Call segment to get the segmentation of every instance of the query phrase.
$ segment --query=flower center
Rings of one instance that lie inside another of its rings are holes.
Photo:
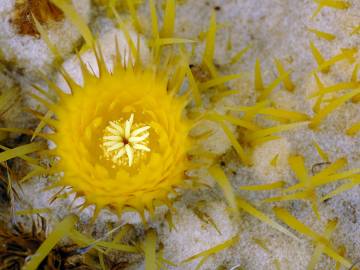
[[[122,119],[113,121],[110,121],[104,130],[104,134],[102,138],[101,147],[105,158],[112,161],[114,165],[123,166],[131,166],[138,163],[139,161],[144,160],[148,152],[150,152],[149,143],[149,131],[150,127],[142,123],[134,123],[134,114],[131,114],[128,120],[124,121]]]

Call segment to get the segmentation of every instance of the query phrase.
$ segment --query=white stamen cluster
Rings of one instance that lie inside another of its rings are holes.
[[[118,165],[123,165],[127,164],[130,168],[135,162],[143,157],[145,152],[150,152],[149,143],[149,132],[150,126],[139,124],[134,124],[134,114],[131,114],[128,120],[124,122],[120,121],[110,121],[108,126],[105,128],[103,137],[102,148],[104,152],[105,157],[112,160],[112,162]]]

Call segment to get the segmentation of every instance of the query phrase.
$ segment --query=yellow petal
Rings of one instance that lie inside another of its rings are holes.
[[[150,129],[152,127],[148,126],[144,126],[144,127],[139,128],[132,131],[131,133],[131,137],[136,136],[142,133],[143,132],[144,132]]]
[[[130,145],[128,144],[126,145],[125,146],[125,150],[128,157],[128,163],[131,168],[133,161],[133,151]]]
[[[149,152],[151,151],[150,148],[146,147],[145,145],[139,144],[134,144],[133,147],[135,149],[144,151]]]
[[[134,143],[140,142],[145,140],[145,139],[149,137],[149,133],[146,133],[141,136],[137,137],[131,137],[129,138],[129,142]]]
[[[120,142],[122,143],[116,143],[110,147],[106,149],[108,150],[106,151],[112,151],[122,148],[124,145],[124,143]]]

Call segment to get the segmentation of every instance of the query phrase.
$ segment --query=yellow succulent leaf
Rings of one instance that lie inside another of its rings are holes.
[[[38,249],[28,262],[26,262],[22,269],[25,270],[36,270],[43,260],[58,242],[63,238],[68,235],[75,225],[78,220],[74,215],[70,215],[60,222],[55,227],[46,240],[42,243]]]
[[[304,158],[301,156],[290,156],[288,161],[290,166],[292,170],[295,174],[297,178],[300,182],[305,183],[307,182],[309,177],[305,165]]]
[[[308,31],[313,33],[318,37],[324,39],[328,41],[332,41],[337,38],[336,37],[336,36],[330,33],[329,33],[315,29],[311,28],[308,28]]]
[[[241,190],[254,191],[258,191],[271,190],[280,188],[284,187],[286,183],[283,181],[278,181],[268,184],[259,185],[241,186],[238,188]]]
[[[353,136],[357,134],[360,130],[360,122],[353,124],[351,127],[346,130],[346,134],[350,136]]]
[[[295,123],[280,125],[268,128],[261,129],[253,132],[250,135],[249,133],[248,139],[253,140],[268,136],[281,132],[304,126],[305,125],[309,123],[310,122],[297,122],[299,123]]]
[[[325,162],[329,162],[329,159],[328,155],[320,146],[316,141],[313,141],[313,143],[319,155]]]
[[[312,119],[310,125],[308,125],[312,128],[315,128],[320,124],[322,120],[328,116],[329,114],[349,100],[360,93],[360,88],[356,88],[358,89],[353,90],[350,92],[334,100],[327,105],[317,113],[315,115]]]
[[[313,240],[317,242],[323,243],[325,245],[329,245],[329,243],[327,239],[315,232],[306,226],[289,213],[286,209],[277,207],[275,207],[274,210],[275,213],[278,218],[290,227],[302,234],[303,234],[309,237]]]
[[[89,49],[90,48],[94,45],[94,39],[92,34],[89,28],[86,23],[83,19],[69,2],[65,0],[51,0],[57,7],[63,11],[65,15],[76,27],[79,31],[83,37]]]
[[[169,38],[173,37],[175,24],[176,12],[176,4],[175,0],[167,0],[166,3],[164,18],[163,27],[160,33],[160,37]]]
[[[215,49],[216,29],[217,28],[216,21],[216,14],[214,10],[211,15],[210,21],[208,29],[206,36],[206,43],[204,52],[203,57],[203,62],[204,64],[206,60],[207,61],[210,63],[214,62],[213,61]]]
[[[221,188],[227,201],[230,206],[234,211],[235,212],[237,212],[237,205],[234,192],[230,182],[229,181],[224,172],[219,166],[216,165],[209,168],[209,171],[213,178],[214,178]]]
[[[202,257],[207,257],[217,253],[221,251],[231,247],[233,245],[239,240],[239,236],[237,235],[236,235],[230,239],[207,250],[203,251],[184,260],[181,264],[183,264]]]
[[[157,269],[156,264],[156,244],[157,238],[156,233],[155,231],[151,229],[146,234],[145,240],[144,243],[145,263],[145,270],[155,270]]]
[[[44,149],[44,145],[41,144],[36,142],[37,143],[32,143],[25,145],[19,146],[15,148],[7,150],[4,150],[6,151],[0,153],[0,162],[3,162],[16,157],[20,157],[25,155],[28,154],[39,151],[39,150]]]
[[[291,92],[294,91],[295,87],[295,86],[291,79],[290,74],[286,74],[285,68],[284,67],[280,60],[276,59],[275,60],[275,64],[280,76],[283,78],[283,82],[286,89]]]
[[[260,211],[258,210],[249,203],[243,199],[239,197],[237,197],[237,203],[239,208],[242,209],[251,215],[265,223],[277,230],[289,236],[294,239],[298,240],[298,238],[292,233],[285,228],[274,221],[266,215]]]
[[[256,59],[255,66],[254,74],[254,78],[255,90],[260,92],[264,91],[264,81],[263,83],[261,68],[261,64],[259,59]]]

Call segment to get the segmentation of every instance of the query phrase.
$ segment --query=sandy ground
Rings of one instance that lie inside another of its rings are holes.
[[[255,91],[253,85],[253,72],[255,60],[260,58],[265,82],[269,83],[276,78],[275,58],[281,59],[285,66],[293,71],[292,77],[296,87],[294,93],[290,93],[281,86],[274,91],[270,99],[280,108],[295,110],[312,115],[313,101],[306,97],[317,88],[311,72],[317,67],[308,45],[311,40],[326,57],[338,54],[341,48],[359,47],[360,35],[350,35],[352,28],[360,23],[360,1],[350,0],[351,7],[347,10],[324,9],[315,19],[310,18],[317,6],[311,0],[246,0],[202,1],[188,0],[178,4],[175,35],[184,38],[196,39],[200,33],[206,31],[211,11],[216,9],[218,27],[215,60],[222,74],[243,73],[242,77],[230,83],[231,89],[238,89],[240,93],[215,105],[220,110],[226,105],[253,105],[255,101]],[[230,269],[235,266],[245,270],[285,269],[298,270],[306,269],[315,247],[308,238],[299,234],[300,241],[294,240],[245,213],[237,219],[230,215],[223,197],[214,183],[210,182],[212,189],[201,191],[186,191],[175,205],[176,213],[173,218],[177,230],[170,230],[164,219],[164,212],[160,209],[156,219],[151,225],[156,228],[164,248],[164,257],[176,263],[223,242],[240,232],[240,240],[232,247],[210,257],[201,269]],[[360,104],[345,104],[324,121],[319,130],[314,131],[305,127],[283,133],[281,139],[266,143],[256,148],[251,158],[254,165],[250,168],[242,166],[222,131],[218,132],[209,144],[222,154],[223,166],[235,190],[244,185],[265,184],[280,180],[293,185],[296,180],[287,162],[289,155],[301,155],[305,157],[307,168],[322,161],[313,144],[313,140],[317,141],[328,154],[331,162],[343,156],[348,159],[348,169],[360,167],[360,136],[349,137],[344,134],[344,130],[360,120]],[[263,192],[238,192],[242,197],[246,198],[265,213],[274,218],[272,207],[276,205],[287,207],[297,218],[317,232],[322,232],[327,220],[338,217],[339,223],[331,238],[334,247],[346,246],[346,258],[352,261],[360,260],[360,187],[358,186],[320,204],[321,221],[317,219],[307,202],[299,201],[269,204],[261,203],[261,199],[280,194],[275,191]],[[38,40],[23,41],[9,32],[6,23],[8,10],[12,8],[11,1],[0,4],[0,47],[5,49],[5,60],[10,61],[15,68],[9,74],[24,92],[29,91],[27,81],[38,81],[37,72],[40,68],[53,75],[46,67],[52,60],[45,45]],[[46,186],[46,178],[30,180],[23,188],[25,204],[36,208],[47,207],[51,193],[46,193],[33,197],[34,191]],[[349,79],[354,65],[342,61],[321,77],[326,86]],[[113,29],[112,23],[93,6],[90,26],[102,36]],[[192,210],[198,201],[206,201],[201,209],[213,219],[220,233],[212,226],[201,221]],[[51,205],[57,214],[49,219],[49,224],[68,214],[69,199]],[[105,225],[110,222],[118,223],[117,217],[107,212],[102,214],[96,225],[98,237],[102,235]],[[336,34],[337,39],[331,42],[320,39],[308,31],[309,27]],[[231,56],[250,44],[252,48],[239,63],[228,65]],[[316,269],[335,269],[335,262],[326,255],[322,255]],[[148,28],[149,13],[148,5],[141,5],[139,11],[142,23]],[[140,218],[127,213],[120,222],[132,223],[139,229]],[[73,34],[71,44],[63,45],[64,55],[69,53],[79,37]],[[201,59],[204,43],[199,43],[193,63],[198,64]],[[195,269],[198,260],[170,269]],[[136,259],[127,269],[143,269],[143,261]],[[76,76],[73,60],[70,55],[65,65]],[[82,212],[81,219],[85,224],[91,214],[91,210]],[[11,88],[10,78],[5,75],[1,78],[6,88]],[[271,166],[270,161],[279,154],[277,166]],[[267,249],[258,245],[258,239],[266,243]],[[63,31],[54,29],[55,36]],[[104,42],[104,47],[111,43],[109,39]],[[329,191],[334,185],[320,191]]]

